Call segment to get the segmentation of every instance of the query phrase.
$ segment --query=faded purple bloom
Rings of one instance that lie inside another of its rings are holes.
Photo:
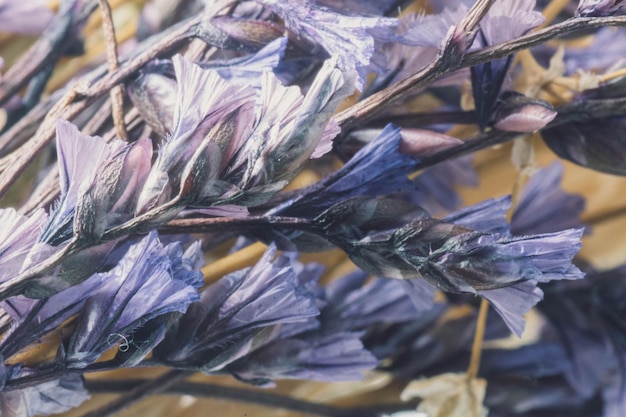
[[[581,69],[600,73],[607,70],[622,68],[626,62],[626,32],[625,28],[605,27],[598,30],[594,35],[591,43],[583,47],[566,47],[564,59],[566,74],[574,74]],[[552,48],[541,48],[547,51],[551,57],[556,51]]]
[[[263,72],[272,72],[278,65],[284,55],[288,39],[284,36],[269,43],[264,47],[255,53],[247,56],[223,61],[213,60],[199,65],[204,69],[213,69],[225,80],[242,83],[258,89],[262,88],[261,80]]]
[[[478,185],[478,177],[476,171],[472,168],[473,156],[469,155],[463,157],[441,163],[427,169],[413,180],[415,186],[415,190],[409,194],[408,198],[413,202],[424,208],[430,213],[434,215],[448,212],[460,207],[462,203],[461,199],[455,189],[460,186],[469,187],[474,187]]]
[[[554,162],[548,167],[539,171],[532,176],[523,190],[511,220],[511,232],[515,235],[523,235],[554,232],[570,228],[579,228],[583,226],[579,219],[586,203],[582,196],[567,193],[560,188],[563,171],[562,163]]]
[[[399,129],[389,124],[381,133],[355,154],[341,169],[304,191],[300,195],[270,211],[268,214],[312,218],[344,199],[360,195],[377,195],[411,191],[414,187],[407,177],[416,161],[412,156],[398,152],[403,140]]]
[[[50,6],[49,2],[45,0],[31,0],[27,1],[13,0],[0,0],[0,32],[11,33],[25,35],[37,35],[45,30],[54,18],[54,13]]]
[[[116,267],[109,272],[97,274],[105,283],[98,290],[91,294],[78,320],[77,326],[67,347],[65,359],[70,366],[79,368],[87,366],[97,360],[101,354],[115,344],[120,343],[128,349],[133,330],[154,318],[172,312],[185,312],[190,304],[199,299],[196,288],[203,284],[201,272],[192,270],[200,246],[194,245],[190,252],[181,259],[182,252],[173,244],[164,248],[159,241],[155,231],[140,241],[130,246],[127,252]],[[151,346],[141,348],[144,356],[157,341],[150,339]]]
[[[368,73],[376,70],[377,51],[381,50],[381,45],[394,39],[393,31],[398,24],[398,20],[393,18],[345,15],[309,2],[268,0],[264,0],[260,2],[266,5],[283,19],[287,27],[297,35],[313,43],[313,50],[320,46],[331,56],[338,56],[338,66],[344,71],[357,71],[359,75],[355,84],[356,89],[362,90]]]
[[[204,173],[206,178],[214,180],[214,186],[219,187],[215,182],[221,166],[229,160],[228,155],[233,153],[237,148],[230,137],[222,138],[225,143],[217,143],[215,136],[218,132],[212,132],[216,127],[219,132],[221,124],[235,115],[235,120],[241,119],[245,122],[252,116],[254,92],[251,88],[225,82],[215,71],[205,70],[179,56],[173,58],[178,87],[174,119],[174,128],[171,136],[161,149],[149,175],[144,188],[139,197],[138,211],[143,212],[159,206],[184,191],[182,182],[183,171],[200,147],[209,147],[212,151]],[[233,125],[235,136],[243,136]]]
[[[113,155],[124,147],[124,142],[115,140],[108,143],[99,137],[92,137],[83,134],[73,125],[67,121],[59,120],[57,127],[57,148],[61,195],[58,204],[50,215],[50,220],[43,230],[39,238],[41,242],[56,246],[70,239],[73,235],[73,226],[75,210],[82,196],[94,182],[104,163]]]
[[[126,221],[133,217],[138,195],[150,172],[152,153],[152,142],[148,139],[143,139],[127,145],[111,156],[101,167],[94,181],[81,197],[76,207],[74,222],[74,234],[80,238],[98,241],[105,231]]]
[[[624,14],[622,13],[626,7],[626,3],[622,0],[580,0],[576,13],[577,16],[586,17],[598,17]]]
[[[319,318],[322,329],[326,332],[330,330],[360,331],[376,323],[391,323],[409,321],[415,318],[417,311],[403,287],[401,281],[377,278],[365,284],[368,274],[358,270],[332,282],[324,288],[326,305],[322,308]]]
[[[77,375],[67,375],[58,379],[18,390],[4,392],[0,393],[0,415],[10,417],[34,417],[37,415],[48,415],[62,413],[80,405],[85,401],[90,398],[88,391],[84,388],[81,376]]]
[[[539,301],[540,297],[536,296],[526,299],[514,297],[519,289],[528,294],[534,294],[537,283],[553,280],[582,278],[583,274],[570,262],[579,249],[582,230],[568,230],[556,233],[521,237],[475,231],[447,221],[432,219],[427,217],[417,218],[407,223],[397,214],[391,213],[384,201],[361,197],[339,203],[320,216],[320,221],[327,233],[326,238],[346,251],[352,261],[364,270],[377,276],[402,279],[424,278],[431,284],[444,291],[480,294],[488,290],[503,290],[485,293],[486,298],[497,307],[513,331],[519,333],[521,326],[513,321],[515,317],[522,321],[522,314],[535,304],[527,300]],[[430,294],[418,285],[414,298],[418,303]],[[480,221],[481,216],[468,216],[473,221]],[[505,287],[520,286],[504,291]]]
[[[254,267],[233,273],[223,278],[203,291],[201,300],[190,307],[187,313],[171,326],[163,342],[154,349],[154,357],[163,363],[177,368],[196,369],[207,373],[217,371],[239,358],[248,354],[263,344],[279,330],[278,324],[302,322],[320,313],[314,303],[313,296],[300,286],[297,275],[291,266],[289,259],[281,256],[275,258],[276,251],[274,247],[270,247]]]
[[[274,77],[267,73],[263,80],[259,107],[251,136],[246,140],[224,176],[232,182],[240,176],[239,187],[247,191],[232,198],[239,204],[249,205],[265,200],[293,179],[307,159],[320,156],[324,152],[329,150],[333,132],[338,133],[331,118],[340,102],[352,92],[352,76],[341,73],[335,58],[325,61],[304,98],[296,87],[285,87]]]
[[[30,344],[35,343],[46,334],[52,331],[74,315],[81,311],[87,299],[105,283],[103,275],[96,275],[79,284],[57,293],[45,299],[39,300],[28,298],[22,295],[10,298],[1,304],[2,309],[8,313],[13,320],[8,330],[0,343],[0,352],[4,357],[8,358]]]
[[[324,335],[315,332],[299,335],[291,338],[275,340],[229,365],[227,369],[238,378],[256,385],[273,386],[272,379],[299,379],[323,381],[345,381],[361,379],[364,372],[375,368],[379,362],[371,353],[364,349],[358,333],[340,332]]]

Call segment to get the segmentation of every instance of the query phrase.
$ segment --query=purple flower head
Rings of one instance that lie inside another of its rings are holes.
[[[155,359],[178,368],[197,369],[206,372],[218,371],[230,363],[254,350],[264,343],[279,330],[278,324],[304,322],[308,319],[319,314],[313,299],[313,295],[300,286],[297,275],[291,266],[289,259],[281,256],[275,258],[276,251],[274,247],[270,247],[254,267],[233,273],[223,278],[203,291],[201,300],[190,307],[187,313],[171,326],[164,340],[154,351]]]
[[[28,298],[22,295],[10,298],[1,304],[2,309],[8,313],[13,320],[8,330],[0,343],[0,351],[4,357],[8,358],[30,344],[35,343],[43,336],[52,331],[74,315],[81,311],[87,299],[105,283],[102,275],[95,275],[83,282],[59,292],[45,299],[39,300]]]
[[[364,271],[357,270],[331,283],[324,288],[326,305],[322,308],[319,318],[323,332],[334,331],[361,331],[376,323],[391,323],[409,321],[415,318],[417,311],[406,292],[400,281],[381,278],[376,278],[364,285],[368,275]]]
[[[331,132],[338,133],[331,118],[340,102],[352,92],[351,76],[341,73],[335,58],[325,61],[304,98],[296,87],[285,87],[271,74],[265,72],[256,118],[252,132],[224,175],[232,183],[239,177],[239,186],[247,192],[232,198],[239,204],[250,205],[266,199],[280,189],[298,173],[306,160],[312,157],[317,157],[330,149]]]
[[[227,369],[238,378],[256,385],[273,386],[272,380],[279,379],[299,379],[323,381],[345,381],[362,379],[363,373],[376,367],[379,361],[369,352],[364,348],[358,333],[344,332],[339,332],[323,335],[313,332],[285,339],[277,339],[229,365]]]
[[[67,347],[65,360],[73,367],[82,368],[96,361],[103,352],[120,341],[126,350],[132,339],[132,332],[153,318],[172,312],[184,313],[189,305],[199,299],[196,288],[203,284],[201,272],[192,270],[200,246],[194,245],[189,253],[182,255],[180,249],[169,246],[163,247],[159,241],[156,232],[152,232],[146,237],[131,246],[115,268],[97,276],[105,282],[98,290],[92,293],[85,305],[78,320],[77,326]],[[150,346],[141,346],[140,350],[144,356],[159,340],[149,340]],[[132,359],[139,360],[141,356]]]
[[[599,17],[623,14],[624,8],[626,8],[626,3],[622,0],[580,0],[576,13],[577,16],[586,17]]]
[[[403,139],[399,128],[389,125],[380,132],[381,133],[360,150],[339,170],[303,192],[298,196],[273,210],[269,214],[312,218],[344,199],[360,195],[374,195],[402,192],[410,192],[414,188],[407,176],[417,161],[412,156],[398,152]]]
[[[344,249],[355,263],[364,270],[377,276],[402,279],[424,278],[431,284],[444,291],[480,294],[485,291],[505,288],[531,281],[535,287],[537,283],[558,279],[578,279],[584,275],[570,262],[579,249],[582,230],[568,230],[556,233],[513,238],[507,233],[502,234],[502,225],[497,225],[496,232],[471,230],[468,226],[484,224],[484,214],[493,207],[500,214],[509,201],[501,200],[504,204],[491,204],[480,210],[469,210],[465,213],[440,220],[420,216],[408,222],[390,212],[391,201],[361,197],[347,200],[334,206],[322,214],[318,220],[326,232],[325,237],[338,246]],[[528,304],[519,303],[511,314],[501,309],[507,323],[511,323],[510,315],[524,313]],[[421,303],[431,293],[416,285],[414,299]],[[489,299],[494,305],[500,301],[496,298],[508,293],[501,291]],[[514,331],[519,331],[519,327],[511,326]]]
[[[427,169],[421,174],[413,180],[416,189],[407,195],[411,201],[425,209],[430,213],[435,215],[451,211],[460,207],[462,203],[461,199],[456,190],[456,187],[463,186],[467,187],[472,186],[477,186],[478,182],[478,177],[476,172],[472,166],[473,156],[468,156],[444,162]]]
[[[114,227],[132,218],[137,201],[138,193],[147,178],[150,171],[152,152],[152,142],[148,139],[143,139],[124,146],[104,163],[94,181],[81,197],[76,207],[74,221],[74,234],[81,238],[97,241],[107,229]]]
[[[220,123],[229,118],[234,121],[241,118],[245,122],[251,115],[254,105],[254,90],[248,87],[226,82],[213,70],[204,70],[179,56],[173,58],[178,87],[174,119],[174,127],[170,137],[160,150],[158,157],[152,168],[138,202],[138,212],[143,212],[167,202],[173,197],[184,191],[181,182],[183,171],[195,154],[210,151],[210,159],[204,167],[207,180],[216,178],[222,166],[237,148],[230,136],[240,137],[242,133],[237,131],[237,126],[230,126],[234,131],[220,133],[219,128],[225,125]],[[218,138],[224,141],[218,144]]]
[[[82,196],[95,181],[98,174],[107,160],[125,146],[124,142],[117,140],[107,143],[100,137],[92,137],[83,134],[73,125],[67,121],[59,120],[57,126],[57,148],[61,195],[57,205],[50,215],[50,219],[39,237],[39,241],[56,246],[71,238],[73,234],[73,226],[75,210]]]
[[[67,375],[59,379],[43,383],[22,389],[0,393],[0,416],[31,417],[62,413],[80,405],[85,401],[90,398],[88,391],[84,388],[82,378],[78,375]]]
[[[278,65],[284,55],[288,40],[285,36],[272,41],[255,53],[244,57],[221,61],[217,60],[199,64],[202,68],[215,70],[225,80],[245,84],[258,89],[262,88],[261,80],[264,72],[273,72]]]
[[[380,51],[383,43],[391,41],[394,37],[393,31],[398,24],[398,20],[393,18],[347,15],[322,7],[310,2],[266,0],[259,1],[267,6],[284,20],[287,28],[299,36],[314,44],[313,50],[323,48],[329,56],[338,56],[338,66],[344,71],[349,72],[356,70],[359,75],[354,85],[357,89],[362,90],[368,73],[376,70],[377,51]]]
[[[511,220],[511,230],[514,235],[523,235],[553,232],[570,228],[581,228],[580,216],[586,203],[581,196],[564,192],[560,187],[563,171],[562,164],[555,162],[548,167],[534,174],[525,186]]]

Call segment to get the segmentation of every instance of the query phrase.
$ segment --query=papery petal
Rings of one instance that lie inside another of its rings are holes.
[[[202,299],[191,306],[187,314],[178,320],[170,329],[165,339],[154,351],[155,357],[171,366],[195,369],[211,372],[221,369],[238,358],[247,354],[266,342],[279,329],[275,324],[302,322],[319,314],[311,294],[301,287],[288,259],[283,257],[275,258],[275,247],[270,247],[254,267],[233,273],[223,278],[203,291]]]
[[[415,318],[417,311],[400,281],[377,278],[363,286],[367,274],[361,271],[356,271],[334,281],[325,288],[327,305],[322,308],[319,318],[323,331],[336,330],[354,331],[361,330],[376,323],[389,323],[409,321]]]
[[[345,381],[362,379],[364,372],[375,368],[378,364],[378,360],[364,348],[357,333],[341,332],[325,336],[313,335],[290,339],[275,341],[261,348],[249,355],[229,365],[228,369],[239,378],[256,384],[271,385],[271,379],[299,379],[323,381]]]
[[[70,238],[73,232],[72,227],[75,209],[82,195],[94,181],[103,163],[124,146],[124,142],[115,140],[108,143],[99,137],[93,137],[83,134],[72,124],[66,121],[59,120],[57,124],[57,149],[61,194],[59,204],[53,211],[47,224],[40,237],[40,241],[51,244],[55,246]]]
[[[478,292],[481,296],[488,300],[491,305],[503,319],[512,332],[521,338],[525,325],[524,315],[543,298],[543,292],[537,286],[537,282],[530,280],[509,287],[483,291]]]
[[[173,58],[178,87],[174,119],[174,128],[172,134],[160,151],[138,200],[138,211],[143,212],[167,201],[179,192],[181,185],[179,181],[186,163],[198,149],[202,143],[214,145],[219,151],[212,154],[212,165],[204,168],[210,171],[206,175],[211,178],[215,178],[219,172],[222,164],[228,160],[227,155],[237,149],[230,140],[223,143],[215,143],[205,136],[218,124],[238,109],[244,113],[253,111],[254,90],[249,87],[226,82],[214,70],[204,70],[179,56]]]
[[[199,64],[202,68],[215,70],[223,79],[238,83],[243,83],[258,89],[262,88],[261,80],[263,72],[271,72],[277,67],[285,52],[288,39],[284,36],[269,43],[259,51],[251,55],[221,62],[219,61],[211,61]]]
[[[535,173],[528,181],[521,195],[511,220],[511,229],[513,234],[522,235],[553,232],[570,228],[581,228],[580,216],[585,206],[585,202],[582,196],[567,193],[560,188],[563,171],[563,165],[555,161],[550,166]]]
[[[371,63],[381,43],[390,41],[393,37],[393,30],[398,24],[397,19],[380,17],[372,17],[351,15],[347,16],[316,5],[312,3],[305,3],[291,0],[286,2],[274,0],[261,1],[284,19],[287,27],[298,35],[324,48],[329,55],[338,57],[338,66],[344,71],[358,70],[359,76],[355,84],[357,89],[362,90],[365,83],[365,78],[371,70]]]
[[[99,274],[107,283],[97,290],[89,299],[83,310],[74,333],[67,348],[66,360],[74,367],[83,367],[95,361],[106,350],[120,341],[129,345],[128,338],[134,329],[156,317],[171,312],[185,312],[189,304],[199,299],[196,287],[202,284],[201,273],[197,270],[193,278],[189,276],[190,271],[177,260],[178,266],[172,261],[171,249],[160,244],[155,231],[132,246],[116,267],[109,272]]]

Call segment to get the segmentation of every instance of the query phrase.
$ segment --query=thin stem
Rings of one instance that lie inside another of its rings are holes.
[[[446,57],[447,48],[438,55],[437,59],[412,76],[372,95],[338,114],[335,119],[345,129],[372,118],[390,104],[408,97],[416,90],[454,71],[487,62],[496,59],[505,57],[521,50],[526,49],[552,39],[569,35],[581,31],[585,31],[606,26],[626,26],[626,16],[613,16],[598,18],[573,18],[507,42],[484,48],[478,51],[466,54],[455,60],[453,56]]]
[[[274,409],[281,409],[308,415],[327,417],[373,417],[405,410],[412,410],[416,409],[416,404],[411,402],[374,405],[350,408],[343,408],[311,402],[270,392],[231,387],[208,383],[200,383],[180,382],[175,385],[163,390],[163,394],[186,395],[259,405]],[[92,393],[125,393],[147,382],[146,380],[136,379],[117,380],[85,380],[85,387]]]
[[[117,43],[115,35],[115,31],[112,19],[111,10],[107,0],[99,0],[99,2],[102,18],[102,25],[106,48],[107,61],[109,73],[116,71],[119,65],[117,50]],[[123,140],[128,140],[128,136],[124,122],[124,116],[123,109],[124,105],[123,92],[121,85],[116,85],[110,90],[110,95],[112,106],[112,114],[118,137]]]
[[[467,372],[468,378],[475,378],[477,375],[479,370],[486,323],[487,316],[489,305],[488,301],[483,298],[481,300],[474,337],[471,354],[470,363]]]
[[[316,224],[313,220],[293,217],[267,216],[248,216],[250,217],[235,218],[225,217],[181,219],[171,221],[163,226],[159,227],[160,233],[204,233],[229,231],[240,232],[253,229],[256,230],[260,227],[266,226],[279,227],[287,227],[292,230],[310,230],[315,228]]]
[[[81,417],[107,417],[112,416],[147,397],[161,392],[173,386],[178,384],[184,379],[192,374],[192,371],[178,370],[172,370],[155,379],[143,381],[143,383],[137,385],[124,395],[117,399],[97,409],[82,415]]]

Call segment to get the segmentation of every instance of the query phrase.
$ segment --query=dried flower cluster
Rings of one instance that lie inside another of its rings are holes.
[[[554,155],[587,169],[626,176],[626,29],[608,26],[626,26],[626,2],[506,0],[354,1],[315,0],[125,1],[87,0],[31,1],[0,0],[0,54],[6,54],[0,88],[0,194],[5,201],[0,221],[0,416],[31,416],[68,412],[98,392],[122,392],[121,397],[84,415],[111,415],[150,395],[166,392],[239,399],[319,415],[376,416],[403,410],[431,416],[626,416],[626,269],[601,270],[579,255],[583,234],[594,232],[580,221],[586,198],[562,190],[563,164],[557,161],[540,169],[533,154],[539,136]],[[407,387],[393,404],[348,409],[275,395],[182,381],[196,373],[230,376],[255,387],[274,387],[279,380],[354,381],[378,375]],[[509,179],[511,194],[464,206],[458,188],[479,183],[473,164],[475,152],[512,141],[511,157],[518,175]],[[91,375],[133,368],[166,369],[158,378],[113,383]],[[324,252],[353,266],[340,274],[328,263],[304,262],[304,252]],[[524,334],[527,314],[539,322]],[[511,348],[505,338],[525,336]]]

